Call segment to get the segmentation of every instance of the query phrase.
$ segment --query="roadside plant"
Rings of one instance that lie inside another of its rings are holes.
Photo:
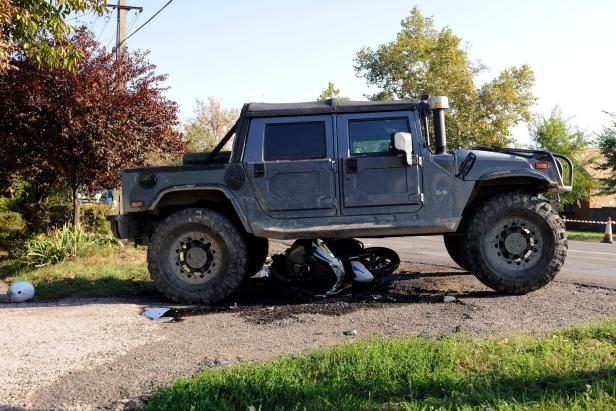
[[[41,267],[77,257],[85,256],[94,249],[98,247],[122,247],[122,242],[107,234],[100,234],[88,232],[80,229],[74,229],[66,225],[60,229],[36,236],[26,242],[22,254],[18,259],[22,264],[31,267]]]

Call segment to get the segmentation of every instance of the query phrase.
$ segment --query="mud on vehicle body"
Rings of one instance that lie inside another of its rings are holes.
[[[282,104],[251,103],[244,105],[238,121],[212,153],[186,153],[182,166],[130,169],[122,171],[122,193],[119,214],[110,219],[115,236],[150,246],[148,265],[158,288],[174,300],[210,303],[227,297],[243,279],[255,273],[267,257],[268,239],[317,239],[445,234],[445,246],[455,261],[493,289],[509,293],[525,293],[547,284],[562,267],[568,246],[562,220],[541,193],[571,190],[572,164],[566,157],[546,151],[498,148],[494,147],[447,151],[444,120],[447,98],[437,97],[419,101],[362,102],[333,100],[318,102]],[[235,135],[231,153],[220,150]]]

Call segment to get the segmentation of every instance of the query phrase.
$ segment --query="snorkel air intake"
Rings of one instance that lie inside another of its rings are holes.
[[[444,96],[436,96],[429,99],[430,108],[433,113],[434,132],[435,154],[441,154],[446,153],[447,149],[445,122],[445,112],[449,107],[448,98]]]

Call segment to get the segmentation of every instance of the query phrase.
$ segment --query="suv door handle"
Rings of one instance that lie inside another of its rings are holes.
[[[254,176],[255,178],[264,177],[265,173],[264,163],[257,163],[255,164],[254,165]]]
[[[347,158],[346,168],[347,174],[353,174],[357,173],[357,159],[353,158],[349,158],[348,160]]]

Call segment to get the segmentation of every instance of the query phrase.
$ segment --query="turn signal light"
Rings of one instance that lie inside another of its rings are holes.
[[[144,201],[131,201],[130,204],[131,208],[138,208],[143,207],[144,203]]]
[[[536,169],[548,169],[549,167],[549,163],[536,163],[535,166]]]

